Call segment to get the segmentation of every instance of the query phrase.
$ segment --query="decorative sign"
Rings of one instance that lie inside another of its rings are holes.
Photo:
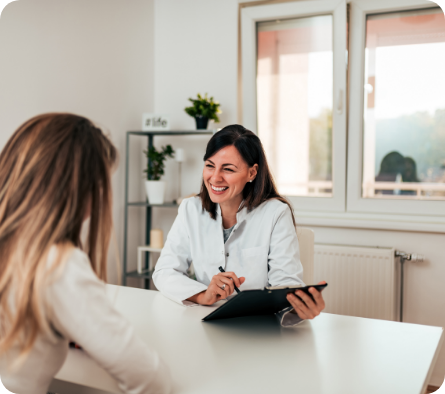
[[[166,131],[170,130],[170,120],[168,115],[164,115],[147,113],[143,113],[142,120],[142,131]]]

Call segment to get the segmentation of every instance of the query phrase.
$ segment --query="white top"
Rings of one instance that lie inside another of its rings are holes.
[[[207,289],[213,276],[220,272],[218,267],[222,266],[225,271],[232,271],[239,277],[246,277],[245,282],[241,285],[240,290],[261,289],[267,286],[303,285],[303,269],[300,259],[298,240],[289,205],[274,199],[269,200],[249,212],[246,207],[236,214],[237,223],[225,244],[224,242],[221,210],[218,204],[216,220],[212,219],[207,211],[203,210],[200,197],[193,197],[184,200],[180,205],[178,215],[168,235],[165,245],[157,262],[153,278],[155,285],[165,296],[182,305],[191,306],[196,304],[185,300],[190,297]],[[302,321],[296,314],[283,313],[281,317],[283,325],[293,325]],[[192,261],[197,281],[188,278],[187,271]]]
[[[108,298],[116,301],[116,308],[133,324],[138,335],[151,348],[158,351],[169,367],[174,380],[173,394],[269,394],[273,393],[334,394],[342,393],[377,394],[424,394],[443,338],[443,328],[322,313],[316,319],[303,321],[296,329],[282,328],[274,316],[264,316],[201,322],[203,318],[225,301],[219,301],[217,305],[186,308],[171,301],[158,292],[126,287],[107,285]],[[112,378],[91,360],[81,356],[81,351],[70,349],[67,361],[56,377],[50,391],[61,393],[82,393],[93,392],[72,384],[93,387],[112,393],[120,393]]]
[[[68,342],[73,341],[82,347],[85,352],[118,381],[118,386],[123,392],[132,394],[145,393],[169,393],[171,389],[170,376],[167,368],[156,352],[152,351],[141,339],[134,334],[134,328],[113,307],[106,295],[105,284],[97,278],[91,267],[88,256],[78,248],[74,250],[56,277],[56,280],[45,289],[44,297],[48,307],[48,317],[57,337],[53,340],[46,335],[40,334],[23,366],[17,372],[8,372],[6,367],[14,357],[16,350],[9,352],[10,360],[3,356],[0,363],[0,373],[4,386],[13,393],[28,394],[46,394],[53,377],[62,366],[68,353]],[[56,255],[56,248],[50,250],[49,265]]]

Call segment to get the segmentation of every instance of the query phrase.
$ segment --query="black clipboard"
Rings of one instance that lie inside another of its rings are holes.
[[[326,287],[327,283],[325,284],[310,285],[304,287],[298,286],[267,287],[263,289],[248,290],[242,291],[205,317],[201,320],[207,321],[223,319],[249,316],[272,315],[292,305],[287,300],[286,295],[297,290],[301,290],[310,295],[308,291],[311,286],[320,291]]]

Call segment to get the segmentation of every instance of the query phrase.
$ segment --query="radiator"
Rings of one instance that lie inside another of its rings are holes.
[[[324,279],[328,282],[328,286],[323,292],[326,303],[325,312],[344,315],[397,321],[399,310],[399,270],[394,248],[379,248],[321,244],[316,244],[314,248],[314,276],[315,284]]]

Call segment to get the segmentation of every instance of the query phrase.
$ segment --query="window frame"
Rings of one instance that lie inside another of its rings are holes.
[[[333,197],[320,197],[286,196],[293,205],[295,209],[334,212],[344,212],[346,207],[346,170],[347,116],[346,111],[347,107],[346,96],[347,87],[346,82],[347,75],[346,52],[347,48],[346,37],[346,0],[314,0],[252,6],[246,7],[241,10],[241,50],[242,104],[242,121],[244,126],[257,133],[257,106],[256,87],[257,65],[257,22],[278,19],[284,19],[306,17],[329,14],[333,16],[333,94],[333,143],[332,147]]]
[[[432,8],[436,8],[439,6],[431,1],[415,0],[351,0],[349,35],[350,39],[349,46],[350,51],[349,78],[348,150],[347,187],[347,202],[346,211],[352,213],[371,213],[407,215],[438,216],[445,216],[440,212],[445,212],[445,201],[427,201],[417,200],[383,199],[362,198],[363,169],[364,94],[365,76],[366,19],[368,14],[374,14]]]

